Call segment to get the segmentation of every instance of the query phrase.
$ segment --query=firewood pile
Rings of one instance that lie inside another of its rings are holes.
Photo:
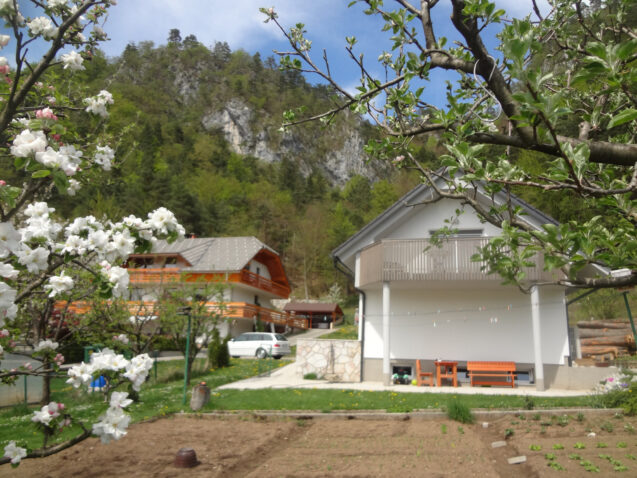
[[[582,358],[590,358],[600,362],[606,362],[622,356],[626,356],[635,353],[635,341],[629,321],[583,321],[577,323]]]

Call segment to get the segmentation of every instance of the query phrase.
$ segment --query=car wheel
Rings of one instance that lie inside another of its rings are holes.
[[[266,358],[267,354],[265,350],[263,348],[259,348],[256,352],[256,356],[258,359],[262,359]]]
[[[277,360],[281,359],[282,356],[273,356],[273,358]]]
[[[230,356],[234,359],[240,358],[238,357],[240,356],[235,355]]]

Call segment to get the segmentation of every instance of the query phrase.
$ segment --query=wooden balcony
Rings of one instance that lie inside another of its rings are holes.
[[[128,269],[131,284],[141,284],[156,285],[176,283],[181,281],[190,282],[204,281],[205,282],[218,282],[244,284],[273,294],[279,297],[288,297],[290,293],[289,287],[275,282],[262,276],[256,274],[247,270],[243,270],[238,273],[224,274],[226,273],[195,273],[183,272],[177,268],[140,269],[132,268]]]
[[[256,305],[243,302],[233,302],[227,303],[222,306],[215,302],[208,302],[205,307],[211,312],[217,312],[227,318],[238,319],[247,319],[254,320],[255,318],[263,322],[272,323],[276,325],[288,325],[291,327],[308,329],[312,326],[308,319],[296,317],[292,314],[262,307]],[[128,301],[127,306],[131,315],[142,316],[161,316],[160,311],[155,302]],[[89,302],[79,301],[70,304],[67,309],[69,312],[80,315],[90,312],[90,306]],[[66,308],[67,304],[63,301],[58,301],[55,305],[56,310],[60,311]]]
[[[482,237],[480,238],[453,238],[443,241],[442,247],[433,246],[427,239],[405,240],[385,240],[371,245],[361,251],[360,262],[360,286],[387,281],[463,281],[482,280],[502,281],[500,275],[484,273],[481,269],[485,264],[481,262],[473,262],[470,257],[477,252],[477,248],[486,245],[490,238]],[[542,257],[536,257],[536,267],[525,268],[528,280],[540,280],[550,278],[550,273],[543,271]]]

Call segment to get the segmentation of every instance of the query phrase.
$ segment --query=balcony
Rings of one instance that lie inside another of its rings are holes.
[[[478,248],[487,244],[489,237],[479,238],[453,238],[443,241],[442,247],[434,246],[427,239],[404,240],[384,240],[367,247],[361,251],[360,262],[360,286],[387,281],[462,281],[482,280],[502,281],[498,274],[487,274],[480,269],[485,263],[471,261],[471,256],[476,253]],[[550,273],[543,271],[543,260],[539,257],[535,257],[536,266],[524,269],[529,280],[542,280],[551,278]]]
[[[300,318],[288,313],[274,310],[243,302],[231,302],[224,304],[221,308],[217,302],[208,302],[205,306],[209,311],[219,313],[226,318],[239,319],[248,319],[253,320],[256,318],[264,322],[273,323],[276,325],[288,325],[292,327],[307,329],[311,326],[309,320],[304,318]],[[160,311],[156,302],[127,301],[126,305],[130,314],[137,316],[161,316]],[[79,315],[85,314],[89,312],[91,307],[89,302],[81,301],[75,302],[68,304],[64,301],[58,301],[55,305],[56,310],[61,311],[65,309],[69,312]]]
[[[151,284],[156,285],[176,283],[182,280],[182,274],[186,282],[195,282],[199,281],[212,282],[219,282],[243,284],[268,292],[280,297],[288,297],[290,292],[289,287],[275,282],[262,276],[256,274],[247,270],[243,270],[238,273],[190,273],[186,271],[182,273],[179,268],[168,268],[146,269],[128,268],[131,284]]]

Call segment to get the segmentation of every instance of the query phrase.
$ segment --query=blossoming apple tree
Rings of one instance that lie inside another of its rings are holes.
[[[119,297],[127,290],[128,274],[119,264],[131,253],[148,251],[156,237],[174,240],[185,232],[171,212],[162,208],[148,214],[146,219],[129,216],[116,223],[90,216],[72,219],[59,217],[46,201],[54,194],[71,196],[93,175],[109,171],[116,160],[115,149],[103,127],[113,96],[107,91],[94,92],[78,102],[76,89],[58,89],[48,80],[61,72],[68,77],[84,69],[97,43],[107,38],[102,28],[108,9],[116,0],[31,0],[32,6],[41,15],[31,18],[24,18],[18,0],[0,0],[0,14],[11,34],[0,36],[0,46],[14,51],[11,61],[5,56],[0,57],[0,123],[2,170],[13,172],[0,181],[0,361],[4,353],[16,350],[16,344],[31,346],[31,355],[41,360],[41,366],[26,365],[12,369],[0,369],[0,381],[10,385],[23,375],[49,376],[57,372],[64,359],[57,348],[61,322],[52,320],[57,302],[97,293],[104,297]],[[17,438],[6,446],[0,462],[16,465],[24,458],[47,456],[66,448],[95,433],[105,442],[124,436],[130,417],[123,411],[131,402],[127,393],[115,390],[127,385],[131,391],[138,392],[151,366],[151,359],[145,353],[129,360],[108,349],[92,355],[91,362],[70,368],[68,382],[76,387],[87,386],[97,376],[105,377],[104,394],[109,406],[91,427],[72,417],[72,405],[47,401],[31,418],[45,434],[42,449],[26,450]],[[51,440],[59,430],[72,423],[83,431],[71,440],[52,444]],[[28,54],[30,48],[43,43],[47,50],[36,63]],[[90,128],[77,128],[78,114],[94,117]]]
[[[349,109],[376,122],[385,137],[367,144],[369,151],[402,167],[415,168],[433,191],[430,203],[446,198],[472,206],[484,220],[502,229],[501,236],[492,240],[475,258],[509,282],[523,286],[526,267],[533,266],[532,256],[541,253],[546,269],[557,271],[551,283],[571,287],[602,288],[635,286],[637,282],[637,145],[637,36],[635,32],[636,4],[630,0],[553,0],[528,2],[529,16],[517,20],[488,0],[392,0],[354,0],[349,5],[362,4],[365,13],[384,22],[378,33],[379,56],[371,60],[358,52],[356,37],[345,37],[345,48],[361,78],[354,93],[334,79],[326,51],[317,60],[303,23],[284,29],[274,8],[261,8],[268,22],[274,22],[290,42],[291,50],[279,53],[282,67],[317,75],[334,90],[332,109],[312,117],[302,110],[286,112],[286,126],[313,121],[331,122],[334,116]],[[580,214],[574,213],[559,225],[549,224],[537,231],[518,218],[521,209],[511,193],[521,192],[564,200],[566,207],[581,203]],[[428,135],[442,136],[447,152],[435,166],[415,155],[415,139]],[[446,107],[432,104],[435,95],[445,96]],[[435,83],[438,74],[450,79],[442,87]],[[504,201],[489,200],[497,196]]]

